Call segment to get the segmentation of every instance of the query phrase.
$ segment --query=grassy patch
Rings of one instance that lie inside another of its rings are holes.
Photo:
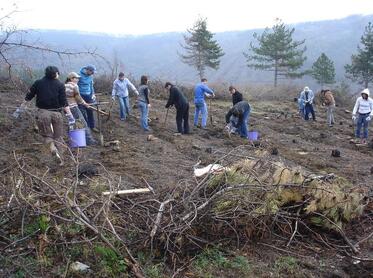
[[[227,257],[225,254],[216,248],[208,248],[210,249],[205,249],[202,253],[198,255],[193,263],[192,267],[195,271],[198,277],[210,278],[215,277],[219,277],[225,270],[230,272],[235,271],[237,277],[245,277],[246,274],[248,274],[251,268],[250,264],[246,257],[241,256],[237,256],[232,258]]]
[[[290,275],[294,277],[300,277],[296,274],[299,274],[300,270],[298,263],[298,261],[296,258],[289,256],[284,256],[277,259],[276,259],[274,267],[276,271],[280,276],[285,274]]]
[[[94,247],[95,252],[99,255],[100,259],[99,260],[99,265],[101,266],[101,270],[98,274],[99,277],[118,277],[120,273],[125,273],[127,270],[127,266],[123,258],[115,253],[113,250],[107,247],[99,245],[98,245]]]

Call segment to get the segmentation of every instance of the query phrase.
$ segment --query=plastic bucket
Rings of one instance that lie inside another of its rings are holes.
[[[252,131],[248,133],[248,139],[252,141],[254,141],[258,140],[259,133],[256,131]]]
[[[69,135],[70,147],[74,148],[79,147],[85,147],[86,145],[86,141],[85,130],[84,128],[82,129],[69,130]]]

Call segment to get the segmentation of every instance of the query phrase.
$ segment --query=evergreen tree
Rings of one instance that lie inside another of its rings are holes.
[[[326,53],[322,53],[318,59],[314,62],[312,66],[311,75],[321,86],[322,87],[326,84],[331,84],[335,83],[335,69],[333,61],[328,58],[325,54]]]
[[[293,27],[290,31],[285,25],[285,24],[278,20],[271,30],[267,27],[261,35],[254,33],[253,37],[258,41],[258,47],[254,46],[252,42],[250,44],[250,49],[253,53],[253,55],[246,53],[243,54],[247,59],[247,66],[256,70],[274,71],[274,86],[276,87],[278,82],[279,76],[290,77],[301,77],[305,73],[296,72],[303,64],[306,59],[303,55],[307,47],[299,48],[304,44],[305,40],[297,41],[293,41],[292,36],[295,30]]]
[[[361,41],[362,47],[358,46],[358,53],[351,56],[351,64],[347,64],[345,67],[346,72],[346,76],[353,81],[362,84],[367,88],[369,83],[373,81],[373,25],[370,21],[369,24],[365,27],[365,31],[362,37],[361,36]]]
[[[207,30],[207,23],[206,19],[199,18],[196,22],[192,28],[187,30],[188,35],[184,35],[185,45],[182,45],[186,53],[184,54],[179,54],[183,62],[191,66],[195,67],[201,79],[204,75],[206,68],[218,69],[220,64],[220,59],[224,54],[221,48],[218,44],[216,40],[213,39],[214,34]]]

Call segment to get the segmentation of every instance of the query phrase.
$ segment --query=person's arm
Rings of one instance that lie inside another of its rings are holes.
[[[115,80],[113,83],[112,96],[112,98],[115,98],[117,90],[116,88],[117,84]]]
[[[203,90],[204,88],[204,93],[210,94],[210,95],[214,96],[214,91],[211,89],[206,85],[202,85]]]
[[[144,92],[145,100],[148,105],[150,105],[149,96],[149,88],[145,88]]]
[[[127,79],[127,85],[138,97],[139,95],[139,94],[135,86]]]
[[[371,98],[370,100],[369,104],[370,102],[370,106],[371,112],[370,113],[370,117],[373,117],[373,101]]]
[[[58,102],[60,106],[60,107],[64,107],[64,108],[68,107],[68,103],[67,101],[65,88],[64,84],[61,83],[58,89]],[[71,110],[69,109],[68,109],[69,111]]]
[[[38,81],[34,82],[32,86],[30,87],[29,91],[26,95],[25,97],[25,101],[30,101],[35,97],[36,93],[37,89],[36,91],[37,82]]]
[[[356,116],[357,112],[358,112],[359,104],[359,98],[358,98],[355,103],[355,105],[353,109],[352,115],[355,116]]]
[[[231,115],[232,117],[233,112],[233,108],[231,109],[230,109],[226,115],[226,123],[229,123],[230,119]]]
[[[309,94],[309,103],[313,104],[311,103],[313,103],[314,95],[313,91],[310,91]]]
[[[85,106],[89,106],[88,105],[83,99],[80,94],[79,89],[80,88],[76,85],[74,88],[74,97],[77,103]]]
[[[172,89],[170,89],[169,98],[167,103],[165,107],[168,108],[173,105],[174,105],[174,93]]]

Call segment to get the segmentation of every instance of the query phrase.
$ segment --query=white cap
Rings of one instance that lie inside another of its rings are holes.
[[[367,88],[363,90],[362,89],[361,94],[367,94],[369,98],[370,93],[368,88]]]
[[[304,86],[304,91],[308,92],[309,91],[309,87],[307,85],[305,88]]]

